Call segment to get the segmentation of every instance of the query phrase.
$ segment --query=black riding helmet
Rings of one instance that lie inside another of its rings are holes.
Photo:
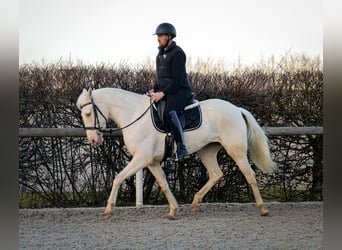
[[[168,23],[161,23],[161,25],[160,23],[156,29],[155,33],[152,35],[164,35],[162,34],[171,35],[173,39],[175,36],[176,38],[176,30],[174,26],[172,24]]]

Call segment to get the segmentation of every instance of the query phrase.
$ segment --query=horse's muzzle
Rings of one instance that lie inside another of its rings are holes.
[[[89,143],[93,146],[97,147],[101,145],[103,142],[103,133],[97,130],[93,131],[91,131],[87,132],[87,136],[88,142]]]

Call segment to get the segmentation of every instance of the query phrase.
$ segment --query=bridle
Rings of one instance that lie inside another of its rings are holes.
[[[92,105],[93,109],[94,117],[94,126],[92,127],[84,127],[85,130],[98,130],[100,131],[104,129],[100,127],[100,124],[98,112],[105,120],[106,122],[106,124],[108,124],[108,120],[92,99],[90,99],[92,100],[80,106],[81,111],[85,106]]]
[[[92,105],[93,109],[94,117],[94,126],[91,127],[87,126],[84,127],[85,130],[97,130],[101,132],[108,132],[110,133],[115,131],[119,131],[129,127],[142,118],[147,112],[153,104],[152,100],[150,104],[147,108],[139,117],[130,123],[120,128],[102,128],[100,125],[99,116],[99,114],[103,117],[106,122],[106,127],[109,123],[108,120],[96,104],[93,100],[91,97],[91,101],[88,102],[80,106],[81,111],[85,106]]]

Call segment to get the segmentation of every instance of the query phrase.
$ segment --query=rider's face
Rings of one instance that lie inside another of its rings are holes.
[[[159,34],[161,35],[158,35],[158,40],[157,38],[159,45],[159,47],[165,48],[167,45],[168,39],[168,35],[163,34]]]

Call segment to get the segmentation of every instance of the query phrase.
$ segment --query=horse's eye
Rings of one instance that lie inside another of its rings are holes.
[[[87,117],[90,117],[91,113],[89,112],[87,113],[85,113],[86,118]]]

